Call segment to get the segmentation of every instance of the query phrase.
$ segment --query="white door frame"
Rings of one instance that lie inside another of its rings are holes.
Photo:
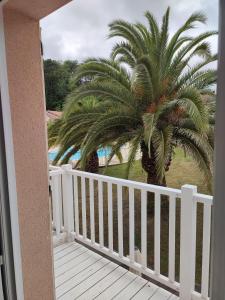
[[[8,179],[10,206],[11,223],[12,235],[13,249],[14,261],[15,275],[17,295],[18,300],[24,300],[23,281],[22,262],[21,253],[19,223],[16,182],[15,164],[14,155],[14,151],[12,130],[11,115],[10,102],[8,82],[6,53],[5,44],[4,26],[3,17],[2,6],[6,1],[0,2],[0,70],[0,84],[2,104],[3,118],[3,127],[5,139],[6,159]]]

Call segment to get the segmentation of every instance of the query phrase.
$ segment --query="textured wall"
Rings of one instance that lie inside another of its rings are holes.
[[[38,20],[48,15],[64,5],[71,1],[72,0],[9,0],[6,4],[7,8],[14,9],[21,12],[22,13],[33,18],[34,19]]]
[[[17,11],[4,8],[4,17],[8,71],[9,86],[14,148],[18,199],[23,272],[24,276],[24,288],[26,300],[49,300],[54,298],[53,272],[52,263],[52,254],[48,189],[47,150],[45,120],[45,110],[42,67],[40,51],[39,25],[37,21],[26,16]]]

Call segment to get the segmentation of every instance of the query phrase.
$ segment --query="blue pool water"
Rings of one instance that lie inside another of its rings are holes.
[[[104,157],[108,157],[110,153],[110,149],[108,148],[103,148],[98,150],[98,156],[99,158]],[[58,150],[56,149],[54,150],[50,150],[48,153],[48,159],[51,161],[53,161],[55,158],[58,152]],[[81,152],[79,151],[71,157],[71,160],[79,160],[81,156]]]

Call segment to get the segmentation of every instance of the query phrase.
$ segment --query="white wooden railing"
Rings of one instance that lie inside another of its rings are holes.
[[[152,185],[95,174],[88,173],[72,169],[70,165],[65,165],[60,168],[51,167],[50,174],[52,213],[52,219],[55,236],[59,236],[66,233],[67,240],[75,239],[80,241],[156,281],[179,292],[181,300],[202,299],[208,299],[209,289],[210,234],[211,228],[211,219],[212,197],[198,193],[195,186],[186,185],[182,186],[181,190]],[[169,206],[168,251],[168,271],[166,275],[161,272],[161,223],[161,203],[166,195]],[[196,282],[195,278],[196,268],[196,245],[197,209],[199,204],[203,210],[202,236],[198,236],[202,241],[201,287],[196,292]],[[140,236],[141,244],[141,261],[135,261],[135,228],[135,209],[138,200],[141,206],[140,212],[141,224]],[[154,201],[154,234],[151,241],[149,237],[148,208],[149,201]],[[148,263],[149,254],[148,244],[154,244],[154,267],[150,267]],[[124,237],[124,215],[129,215],[129,234]],[[179,248],[179,271],[176,271],[177,248]],[[125,254],[124,245],[125,239],[129,245],[129,253]],[[124,192],[128,198],[128,203],[124,208]],[[114,235],[115,223],[116,221],[118,235]],[[113,209],[116,200],[117,214]],[[107,246],[104,238],[107,234]],[[176,233],[178,229],[179,233],[179,240]],[[177,221],[179,211],[180,222]],[[114,243],[118,245],[115,251]],[[136,197],[138,192],[141,197]],[[98,240],[95,239],[98,232]],[[149,197],[150,193],[155,195]]]

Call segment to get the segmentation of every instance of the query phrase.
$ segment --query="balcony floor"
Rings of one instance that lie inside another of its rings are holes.
[[[178,300],[179,298],[165,290],[142,278],[134,274],[122,267],[81,245],[75,242],[59,245],[54,250],[55,285],[56,287],[56,299],[66,300],[79,299],[83,299],[87,300],[92,299],[104,300],[115,299],[120,299],[124,300],[129,299],[138,299],[143,300],[147,299],[156,300]]]

